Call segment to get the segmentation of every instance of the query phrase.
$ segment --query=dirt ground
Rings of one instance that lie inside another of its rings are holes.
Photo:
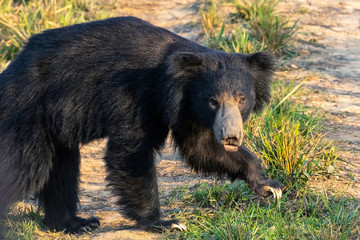
[[[309,94],[302,97],[301,101],[307,105],[318,107],[325,113],[329,120],[326,124],[329,132],[327,138],[334,140],[339,151],[342,159],[348,162],[342,165],[345,171],[341,177],[328,180],[320,179],[315,179],[312,184],[319,188],[327,188],[350,192],[354,197],[360,198],[360,156],[359,152],[360,148],[360,0],[349,0],[345,1],[331,0],[314,1],[308,0],[285,0],[280,6],[280,11],[294,19],[300,18],[300,32],[296,37],[295,42],[300,54],[289,62],[278,72],[278,76],[289,80],[297,75],[299,81],[306,78],[306,85],[312,89]],[[159,239],[159,235],[143,232],[131,227],[135,224],[125,219],[118,213],[114,198],[106,187],[104,179],[106,174],[102,158],[107,140],[100,140],[81,147],[82,164],[81,169],[81,191],[79,212],[83,216],[95,215],[101,219],[101,227],[90,236],[83,236],[87,239]],[[164,27],[195,41],[199,40],[202,35],[198,11],[200,4],[197,0],[140,0],[134,1],[118,0],[113,2],[120,6],[115,9],[122,9],[118,14],[123,16],[130,15],[140,17],[156,25]],[[180,186],[196,184],[200,178],[185,168],[178,154],[174,153],[172,146],[168,143],[161,156],[157,157],[159,177],[159,187],[162,201],[168,190]],[[351,175],[353,180],[347,189]]]
[[[313,179],[312,185],[321,188],[332,189],[338,192],[345,191],[358,198],[360,197],[360,0],[349,0],[345,1],[333,0],[312,1],[308,0],[284,0],[280,7],[280,11],[294,19],[300,19],[300,30],[295,39],[300,55],[290,61],[284,71],[278,73],[283,77],[297,77],[299,81],[306,80],[305,84],[311,91],[300,99],[305,105],[317,107],[319,112],[324,112],[328,120],[325,124],[328,132],[326,137],[334,142],[341,159],[345,161],[341,166],[345,171],[341,173],[338,179],[334,178],[330,180],[320,179]],[[347,186],[351,177],[353,181]]]

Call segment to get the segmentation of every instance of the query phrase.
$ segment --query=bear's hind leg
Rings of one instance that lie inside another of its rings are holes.
[[[59,148],[55,150],[55,155],[53,159],[53,167],[50,173],[49,179],[38,195],[40,204],[44,209],[45,214],[44,223],[51,229],[59,231],[65,230],[65,232],[73,233],[86,232],[96,228],[101,224],[98,219],[93,217],[88,219],[84,219],[76,216],[78,199],[78,188],[80,160],[80,153],[78,148],[71,149],[63,148]]]
[[[32,193],[36,192],[44,186],[48,179],[50,170],[52,166],[52,150],[46,145],[46,141],[41,136],[41,132],[36,134],[30,134],[24,131],[19,131],[20,133],[10,130],[8,134],[0,134],[0,239],[2,239],[2,235],[5,229],[4,222],[5,215],[12,203],[22,199]]]

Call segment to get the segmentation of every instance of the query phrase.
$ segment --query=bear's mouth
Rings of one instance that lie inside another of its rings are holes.
[[[229,144],[225,144],[223,145],[226,151],[231,152],[236,152],[237,151],[239,147],[237,145]]]

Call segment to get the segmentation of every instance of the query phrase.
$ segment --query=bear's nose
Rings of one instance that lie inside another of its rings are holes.
[[[236,128],[223,128],[221,134],[221,139],[223,144],[234,145],[239,146],[241,145],[241,141],[242,137],[241,136],[241,132]]]
[[[226,143],[236,145],[237,142],[238,144],[239,138],[237,137],[228,137],[224,139],[224,143],[225,141]]]
[[[223,145],[225,150],[231,152],[236,152],[241,145],[241,138],[240,138],[237,136],[227,136],[229,137],[225,137],[221,142]]]
[[[228,127],[223,127],[221,130],[221,140],[228,141],[239,141],[237,140],[241,139],[241,132],[237,126],[226,126]]]
[[[223,142],[221,143],[228,145],[232,145],[239,146],[241,145],[240,140],[240,138],[236,137],[227,137],[221,141]]]

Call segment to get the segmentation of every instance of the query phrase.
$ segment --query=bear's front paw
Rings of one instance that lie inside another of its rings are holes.
[[[279,183],[276,181],[269,179],[266,182],[258,186],[255,191],[256,191],[258,195],[265,197],[270,196],[268,195],[273,194],[274,198],[278,200],[282,197],[282,192],[280,183]]]
[[[182,231],[186,231],[187,230],[186,226],[182,223],[175,219],[167,221],[158,221],[157,223],[153,224],[147,224],[140,226],[143,229],[147,231],[154,232],[161,232],[165,229],[176,230]]]
[[[91,217],[87,219],[82,218],[78,217],[74,217],[71,221],[68,222],[65,231],[67,233],[86,233],[91,231],[94,230],[100,226],[100,222],[98,218],[94,217]]]
[[[282,190],[279,188],[274,188],[269,186],[265,186],[263,187],[265,191],[269,192],[273,192],[272,193],[275,199],[279,200],[280,198],[281,200],[282,194]]]

